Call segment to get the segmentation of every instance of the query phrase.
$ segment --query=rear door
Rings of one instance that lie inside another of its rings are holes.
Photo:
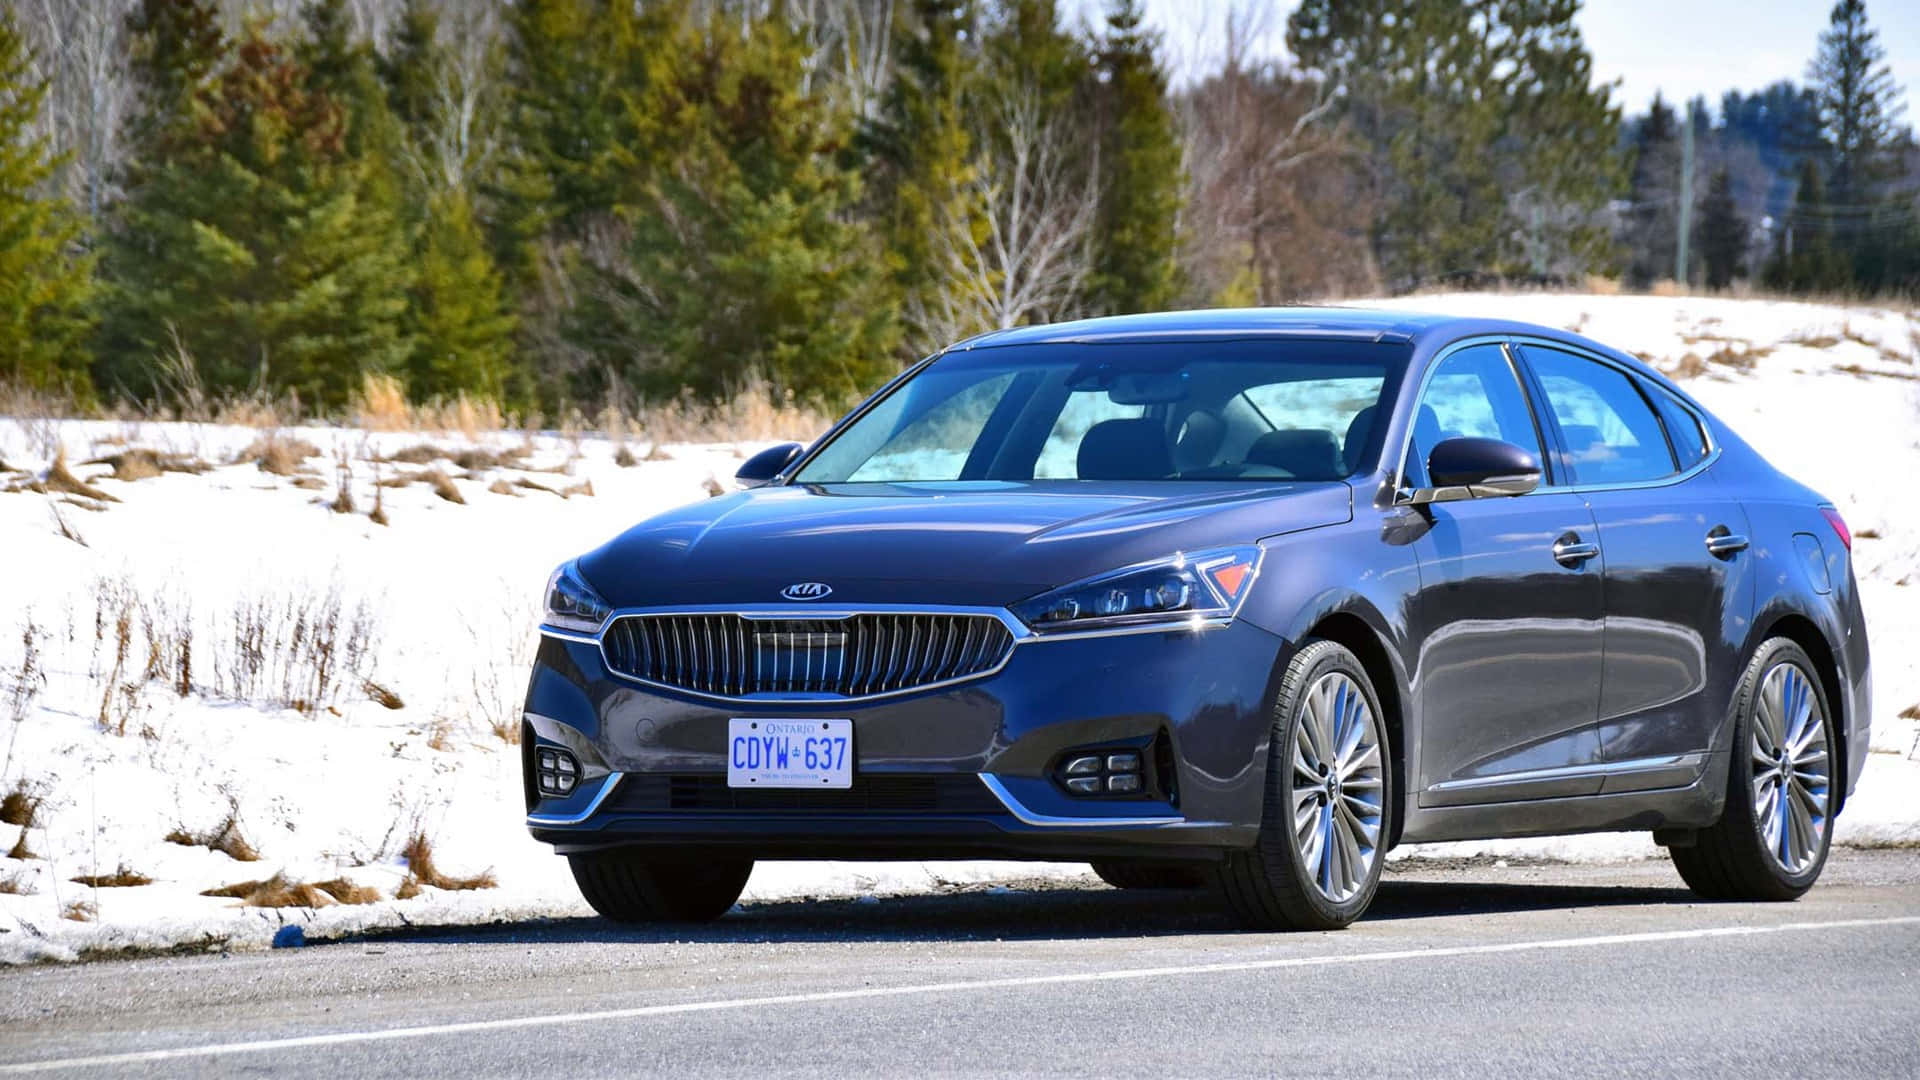
[[[1521,351],[1535,380],[1559,446],[1558,466],[1592,508],[1604,561],[1605,649],[1597,729],[1607,769],[1603,792],[1625,791],[1684,785],[1698,775],[1730,699],[1747,609],[1746,518],[1741,507],[1721,490],[1708,469],[1713,452],[1702,425],[1683,402],[1622,367],[1571,351],[1526,344]]]
[[[1423,641],[1417,667],[1422,713],[1416,782],[1419,806],[1452,806],[1596,793],[1599,789],[1596,720],[1602,661],[1601,575],[1592,516],[1579,494],[1547,488],[1528,495],[1431,504],[1423,509],[1429,525],[1414,543],[1422,578],[1413,613]],[[1529,401],[1503,344],[1471,344],[1441,357],[1423,387],[1404,464],[1402,488],[1426,486],[1425,459],[1435,443],[1451,436],[1484,436],[1515,443],[1546,460]]]

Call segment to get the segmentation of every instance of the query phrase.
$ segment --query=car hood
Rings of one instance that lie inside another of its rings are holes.
[[[1219,483],[957,482],[920,485],[870,484],[779,486],[738,493],[683,507],[643,522],[580,560],[582,574],[613,606],[780,604],[782,588],[795,583],[820,582],[833,590],[823,603],[1002,605],[1103,571],[1184,552],[1249,543],[1261,538],[1351,520],[1352,492],[1342,483],[1236,485]]]

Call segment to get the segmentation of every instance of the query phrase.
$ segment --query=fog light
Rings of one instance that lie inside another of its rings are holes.
[[[580,771],[578,762],[568,750],[542,747],[538,749],[536,756],[536,779],[540,795],[552,797],[564,797],[571,794],[578,782]]]
[[[1148,793],[1145,777],[1146,756],[1139,750],[1129,747],[1094,748],[1074,753],[1062,760],[1057,767],[1057,780],[1068,793],[1078,796],[1116,795],[1137,796]]]

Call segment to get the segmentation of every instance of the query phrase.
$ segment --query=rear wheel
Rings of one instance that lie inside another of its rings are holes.
[[[1311,641],[1289,661],[1275,707],[1260,838],[1251,850],[1232,853],[1216,875],[1227,906],[1247,926],[1258,929],[1339,929],[1355,921],[1373,899],[1382,869],[1386,823],[1390,820],[1391,760],[1377,695],[1356,655],[1332,641]]]
[[[1117,889],[1131,890],[1150,889],[1192,889],[1204,887],[1207,882],[1207,871],[1201,866],[1178,863],[1142,861],[1098,861],[1091,864],[1093,870],[1103,881]]]
[[[572,873],[585,899],[599,915],[619,923],[704,922],[719,918],[736,903],[754,866],[752,860],[732,858],[684,859],[665,860],[630,850],[617,849],[568,856]]]
[[[1680,875],[1695,892],[1712,899],[1793,900],[1808,890],[1822,871],[1831,840],[1832,764],[1835,743],[1832,718],[1813,663],[1801,647],[1787,638],[1773,638],[1761,644],[1736,690],[1734,743],[1729,768],[1726,804],[1719,822],[1699,832],[1691,846],[1669,849]]]

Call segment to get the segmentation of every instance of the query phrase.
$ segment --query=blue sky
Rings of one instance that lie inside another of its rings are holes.
[[[1829,0],[1586,0],[1579,22],[1594,59],[1598,81],[1622,80],[1617,99],[1632,113],[1642,110],[1658,88],[1672,101],[1703,93],[1713,105],[1725,89],[1754,90],[1783,77],[1801,81],[1831,7]],[[1146,0],[1151,19],[1166,32],[1168,45],[1181,64],[1217,54],[1227,5],[1245,8],[1250,0]],[[1908,89],[1907,101],[1920,89],[1920,0],[1868,0],[1867,8],[1897,82]],[[1271,26],[1263,41],[1266,52],[1284,54],[1284,22],[1293,0],[1273,0]],[[1083,10],[1098,13],[1105,0],[1077,0]],[[1908,115],[1907,123],[1920,123],[1920,116]]]

